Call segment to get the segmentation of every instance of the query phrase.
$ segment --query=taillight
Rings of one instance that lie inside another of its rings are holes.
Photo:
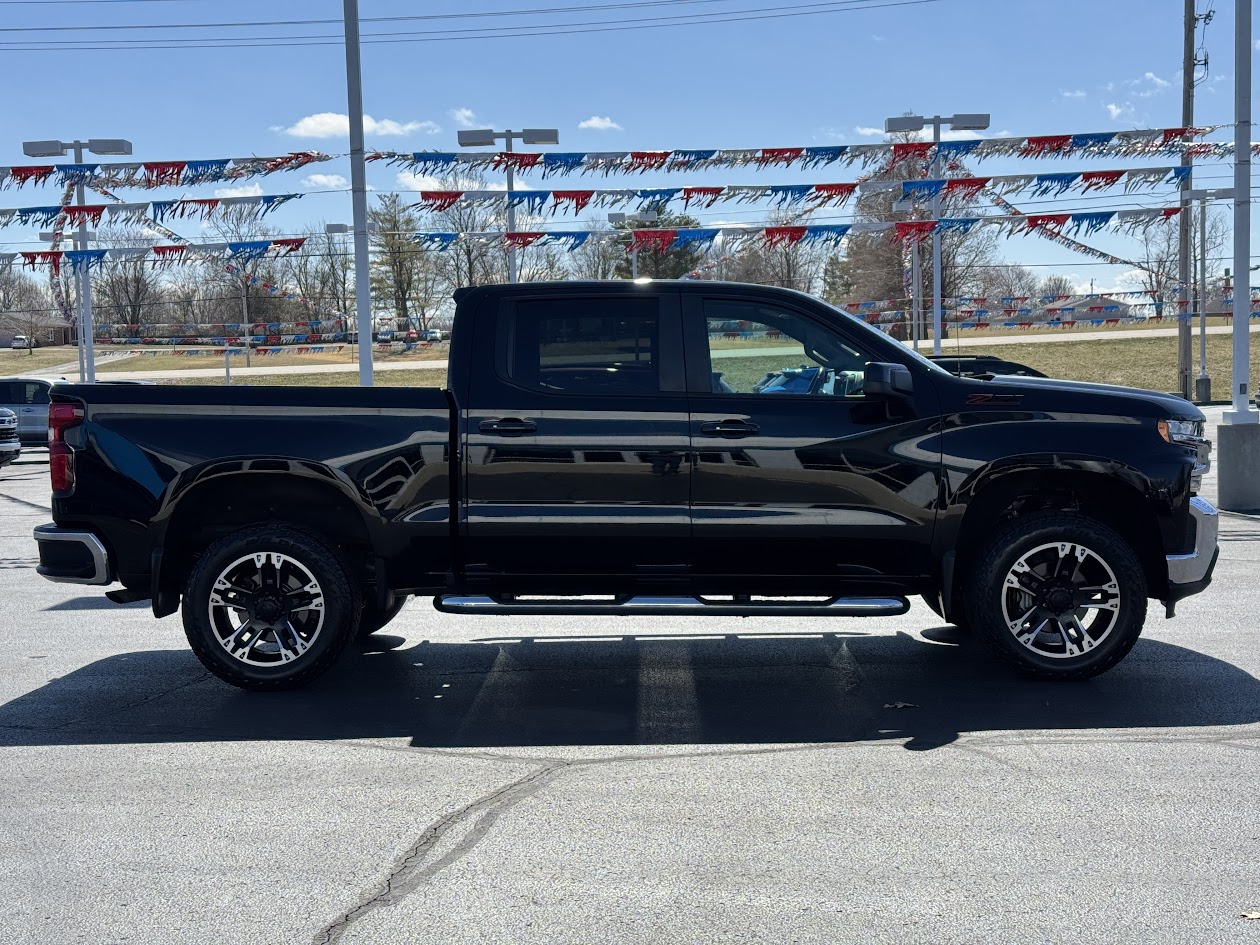
[[[73,491],[75,483],[74,452],[64,440],[65,431],[82,423],[84,414],[81,404],[59,402],[54,402],[49,405],[49,452],[52,492],[65,494]]]

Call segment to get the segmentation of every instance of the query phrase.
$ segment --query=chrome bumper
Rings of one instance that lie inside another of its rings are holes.
[[[35,527],[33,535],[39,547],[40,563],[36,569],[38,574],[53,582],[95,585],[106,585],[112,583],[108,553],[100,539],[91,532],[58,528],[54,523]]]
[[[1218,513],[1215,507],[1202,497],[1195,496],[1190,499],[1190,514],[1195,524],[1195,547],[1192,553],[1167,556],[1168,581],[1171,589],[1176,589],[1180,585],[1206,585],[1217,557]],[[1196,589],[1188,592],[1195,593]]]

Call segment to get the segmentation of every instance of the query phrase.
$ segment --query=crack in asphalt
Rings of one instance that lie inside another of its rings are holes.
[[[560,763],[540,768],[440,818],[428,826],[411,846],[396,862],[383,882],[367,891],[363,899],[316,933],[312,945],[331,945],[339,940],[352,925],[377,909],[394,905],[411,894],[431,877],[471,852],[486,836],[500,817],[514,806],[542,788],[568,764]],[[465,835],[448,851],[439,857],[433,858],[441,840],[455,828],[471,820],[472,825]]]

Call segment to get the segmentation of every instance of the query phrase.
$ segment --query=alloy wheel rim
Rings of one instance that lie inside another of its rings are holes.
[[[1117,624],[1120,604],[1119,584],[1112,569],[1100,555],[1079,542],[1055,542],[1037,546],[1017,559],[1005,575],[1001,597],[1002,616],[1008,630],[1024,648],[1039,656],[1055,659],[1073,659],[1087,655],[1109,637]]]
[[[293,662],[303,656],[318,638],[325,620],[325,598],[320,584],[307,567],[291,556],[276,552],[258,552],[237,559],[221,570],[212,587],[208,605],[208,614],[215,637],[226,652],[239,662],[258,667],[274,667]]]

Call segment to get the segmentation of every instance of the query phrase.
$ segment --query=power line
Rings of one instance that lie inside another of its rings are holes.
[[[513,27],[459,31],[470,35],[422,36],[401,39],[396,31],[388,34],[391,38],[361,40],[362,44],[398,44],[446,42],[485,39],[588,34],[781,19],[938,3],[945,0],[889,0],[882,2],[867,0],[836,0],[846,4],[865,4],[840,7],[830,4],[828,9],[799,10],[795,12],[760,13],[756,15],[702,14],[647,18],[665,22],[649,22],[618,26],[584,26],[569,28],[559,25],[545,28]],[[342,45],[343,39],[337,38],[309,39],[298,37],[283,40],[241,39],[221,41],[163,39],[154,41],[124,40],[106,45],[66,45],[77,41],[25,40],[2,43],[7,51],[21,52],[78,51],[114,51],[132,49],[181,49],[260,48]],[[521,32],[503,32],[510,29]]]

